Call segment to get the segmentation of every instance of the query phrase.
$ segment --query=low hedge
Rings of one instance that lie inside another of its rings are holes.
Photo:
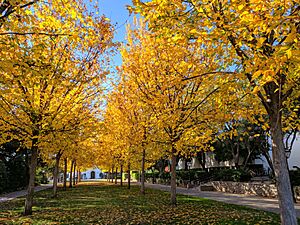
[[[231,169],[225,168],[227,169],[213,170],[209,172],[200,169],[182,170],[177,170],[176,173],[176,179],[179,181],[198,181],[207,180],[207,178],[218,181],[228,181],[243,182],[250,181],[251,177],[252,177],[249,171],[241,169]],[[171,174],[168,172],[164,172],[160,174],[160,173],[156,171],[154,172],[147,172],[145,175],[146,180],[159,179],[167,181],[171,179]]]
[[[228,181],[241,182],[245,182],[250,181],[252,177],[249,171],[241,169],[225,169],[223,170],[215,171],[213,175],[214,177],[213,179],[216,181]]]
[[[300,169],[296,169],[298,170],[291,170],[290,172],[290,176],[291,182],[293,186],[300,186]]]

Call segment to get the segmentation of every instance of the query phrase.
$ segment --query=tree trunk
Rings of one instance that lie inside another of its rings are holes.
[[[174,146],[172,146],[171,164],[171,204],[174,206],[176,206],[176,154],[175,156],[176,150]]]
[[[186,157],[184,160],[184,170],[187,171],[188,171],[188,161]]]
[[[142,156],[141,169],[141,194],[145,195],[145,157],[146,153],[145,152],[145,148],[143,148]]]
[[[59,164],[61,156],[61,155],[60,151],[59,151],[55,158],[55,165],[53,173],[53,197],[56,197],[57,195],[57,186],[58,180]]]
[[[64,161],[64,175],[63,180],[64,178],[63,183],[63,190],[66,191],[67,183],[67,158],[65,158]]]
[[[272,142],[272,148],[273,158],[277,188],[278,194],[279,204],[281,215],[281,223],[285,225],[296,225],[297,223],[296,212],[294,207],[294,203],[293,199],[289,174],[285,152],[283,140],[281,120],[280,110],[273,109],[274,114],[270,116],[270,123]]]
[[[238,143],[237,142],[236,151],[234,154],[234,164],[236,165],[234,165],[237,170],[239,168],[239,164],[240,152],[240,144]]]
[[[69,187],[72,188],[72,184],[73,180],[72,181],[73,177],[73,168],[74,162],[72,159],[71,163],[70,172],[69,183]]]
[[[131,186],[130,179],[131,181],[130,167],[130,160],[128,163],[128,172],[127,170],[128,174],[128,189],[130,189],[130,184]]]
[[[247,152],[247,156],[244,160],[243,165],[244,170],[246,168],[252,154],[253,150],[254,149],[251,150],[250,144],[248,140],[246,144],[247,146],[246,145]]]
[[[115,177],[115,184],[117,184],[117,168],[116,166]]]
[[[30,162],[29,159],[29,151],[27,148],[25,151],[25,162],[26,166],[25,164],[26,168],[26,187],[28,187],[30,174],[29,167]]]
[[[202,151],[197,154],[198,155],[197,159],[198,159],[201,166],[204,171],[206,169],[205,165],[206,163],[206,158],[205,153],[206,152]]]
[[[29,172],[29,181],[25,203],[24,215],[31,215],[32,213],[33,200],[34,194],[35,180],[35,176],[37,164],[38,153],[38,149],[37,142],[38,144],[38,139],[33,139],[32,142],[31,155],[30,159]]]
[[[82,171],[78,170],[78,183],[81,182],[81,172]]]
[[[76,184],[76,161],[74,161],[73,175],[73,186],[77,185]]]
[[[275,171],[274,168],[273,161],[272,163],[271,157],[269,153],[270,152],[265,151],[264,150],[263,155],[266,159],[268,163],[269,167],[271,171],[271,174],[274,175],[275,174],[274,171]]]
[[[120,185],[123,186],[123,166],[121,163],[120,168],[120,172],[121,176]]]
[[[114,183],[114,165],[111,170],[111,183]]]

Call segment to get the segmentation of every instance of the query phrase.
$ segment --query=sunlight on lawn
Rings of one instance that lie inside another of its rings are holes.
[[[103,182],[85,182],[65,192],[60,188],[57,199],[51,198],[51,190],[44,191],[37,193],[35,198],[36,202],[33,215],[26,217],[21,215],[24,199],[20,198],[4,204],[0,206],[0,224],[104,224],[280,224],[279,216],[274,214],[238,206],[230,205],[209,200],[181,195],[178,196],[178,207],[172,207],[169,203],[169,193],[148,189],[147,188],[145,197],[139,193],[139,187],[133,186],[130,191],[126,187],[122,187]]]

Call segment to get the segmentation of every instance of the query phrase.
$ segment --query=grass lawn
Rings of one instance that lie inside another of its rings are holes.
[[[42,191],[36,194],[34,212],[32,216],[22,216],[21,213],[23,209],[24,198],[20,198],[9,202],[1,203],[0,208],[0,224],[106,224],[240,224],[280,224],[279,216],[275,214],[227,204],[199,198],[178,195],[178,207],[171,207],[169,203],[169,193],[148,189],[145,196],[140,195],[138,186],[133,186],[130,191],[125,187],[110,185],[104,183],[88,184],[83,184],[70,189],[65,192],[59,189],[58,199],[51,198],[51,190]]]

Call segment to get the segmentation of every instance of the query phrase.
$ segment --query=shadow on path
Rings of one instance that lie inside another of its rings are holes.
[[[214,192],[200,191],[196,189],[189,189],[178,187],[177,186],[176,190],[178,194],[180,194],[198,197],[210,199],[231,204],[246,206],[252,208],[271,212],[278,213],[280,212],[278,203],[277,199],[270,198],[266,198],[255,196],[250,196],[235,194],[220,192]],[[149,188],[161,190],[170,192],[170,186],[166,185],[145,183],[146,187]],[[300,203],[295,204],[296,212],[298,218],[300,218]]]

